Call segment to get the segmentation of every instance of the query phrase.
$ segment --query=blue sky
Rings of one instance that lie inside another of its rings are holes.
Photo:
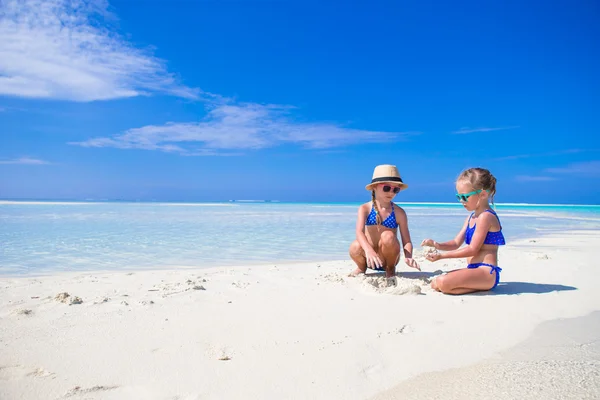
[[[459,4],[440,1],[398,2],[233,1],[152,1],[10,0],[0,3],[0,198],[27,199],[110,199],[180,201],[216,201],[232,199],[274,199],[284,201],[366,201],[371,197],[364,189],[376,164],[396,164],[409,188],[397,197],[397,201],[454,201],[454,179],[462,169],[474,166],[488,167],[498,179],[497,202],[564,203],[600,204],[600,24],[600,7],[596,1],[464,1]]]

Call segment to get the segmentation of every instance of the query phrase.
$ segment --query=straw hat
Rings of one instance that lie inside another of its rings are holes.
[[[376,185],[382,183],[391,183],[400,186],[401,190],[407,189],[408,185],[403,182],[398,171],[397,167],[393,165],[377,165],[374,170],[371,183],[366,186],[366,190],[370,191],[374,190]]]

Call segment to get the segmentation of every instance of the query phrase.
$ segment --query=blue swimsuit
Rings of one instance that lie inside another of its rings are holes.
[[[499,218],[495,212],[489,209],[484,212],[489,212],[496,216],[500,225],[500,231],[494,232],[488,232],[484,241],[484,244],[499,245],[505,245],[505,239],[502,232],[502,227]],[[500,279],[499,274],[502,269],[500,267],[496,266],[486,263],[475,263],[471,264],[467,264],[467,268],[477,268],[481,266],[486,266],[491,267],[490,274],[496,271],[496,277],[494,286],[491,289],[495,288],[498,284]],[[471,227],[469,226],[472,217],[475,213],[472,213],[468,221],[467,228],[465,234],[465,242],[468,246],[470,244],[474,233],[476,228],[476,224]]]
[[[395,207],[392,202],[392,211],[388,217],[382,223],[382,225],[390,229],[394,229],[398,227],[396,220],[394,211]],[[374,207],[372,206],[371,210],[366,220],[365,225],[377,225],[377,213]]]
[[[388,217],[382,222],[382,225],[390,229],[394,229],[398,227],[396,220],[394,211],[395,207],[392,202],[392,211]],[[366,220],[365,225],[377,225],[377,213],[372,205],[371,210]],[[385,268],[377,267],[371,269],[378,271],[385,271]]]

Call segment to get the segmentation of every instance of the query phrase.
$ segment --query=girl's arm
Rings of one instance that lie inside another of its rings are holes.
[[[355,230],[356,232],[356,238],[360,245],[364,251],[367,264],[367,266],[372,267],[379,266],[379,267],[383,266],[383,262],[379,257],[368,241],[364,232],[365,224],[367,216],[370,210],[368,207],[370,203],[366,203],[359,207],[358,212]]]
[[[368,212],[365,212],[365,203],[359,207],[358,212],[355,229],[356,233],[356,238],[359,243],[365,252],[365,253],[369,250],[374,251],[368,241],[364,232],[364,229]]]
[[[425,239],[422,241],[421,246],[432,246],[437,249],[446,251],[458,249],[464,242],[466,230],[468,225],[469,217],[467,217],[464,224],[462,228],[457,235],[453,240],[441,243],[436,242],[432,239]]]
[[[474,256],[478,254],[485,240],[487,233],[492,226],[496,217],[490,213],[483,213],[478,217],[475,231],[470,244],[460,249],[438,254],[440,259],[447,258],[462,258]]]
[[[404,252],[405,258],[412,259],[413,247],[408,226],[408,221],[406,213],[401,207],[395,206],[397,211],[396,216],[397,222],[400,228],[400,232],[402,244]]]

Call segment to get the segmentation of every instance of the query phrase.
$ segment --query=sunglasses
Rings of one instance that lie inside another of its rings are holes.
[[[458,201],[465,202],[467,202],[469,198],[470,197],[476,194],[478,194],[482,192],[483,190],[481,189],[479,190],[474,191],[467,193],[461,194],[457,193],[456,196]]]
[[[393,187],[388,185],[384,185],[383,187],[383,191],[387,193],[388,191],[389,193],[391,189],[395,195],[396,194],[401,190],[399,187]]]

